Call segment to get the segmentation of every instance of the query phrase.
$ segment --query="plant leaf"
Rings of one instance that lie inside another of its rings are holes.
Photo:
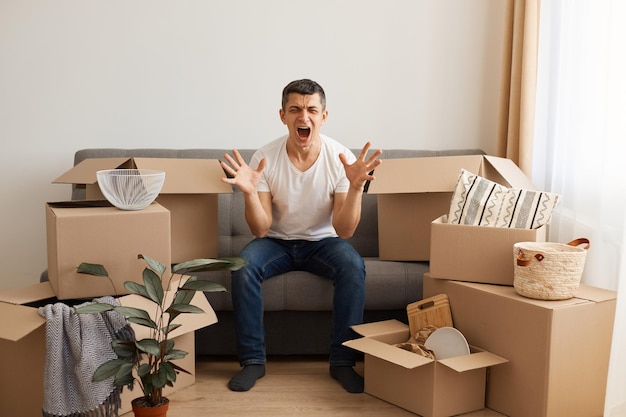
[[[142,309],[131,307],[117,306],[114,310],[124,315],[129,322],[141,325],[142,326],[157,330],[158,326],[152,319],[146,311]]]
[[[156,340],[152,339],[143,339],[135,343],[138,349],[148,354],[156,356],[158,359],[161,355],[160,344]]]
[[[240,257],[227,257],[222,259],[227,259],[230,263],[229,267],[225,269],[232,271],[235,271],[240,269],[248,264],[248,262],[244,259]]]
[[[158,325],[151,319],[140,318],[132,317],[126,318],[129,322],[137,324],[146,327],[156,330],[158,330]]]
[[[188,371],[183,368],[182,368],[175,363],[174,362],[170,362],[170,364],[174,367],[176,371],[185,373],[191,375],[191,372]]]
[[[185,271],[188,272],[211,271],[220,270],[237,270],[246,265],[247,263],[242,257],[225,257],[224,258],[206,259],[196,259],[176,264],[172,269],[173,272]]]
[[[96,276],[109,277],[108,273],[103,265],[100,264],[82,263],[77,267],[77,272],[80,273]]]
[[[185,282],[182,286],[181,289],[196,291],[217,292],[227,292],[226,288],[222,285],[211,281],[203,280],[192,277]]]
[[[162,303],[164,294],[163,285],[160,277],[151,269],[145,268],[143,272],[143,279],[146,290],[149,297],[152,301],[160,305]]]
[[[117,312],[123,315],[127,318],[135,318],[152,319],[149,315],[145,310],[138,308],[132,307],[118,306],[113,309]]]
[[[177,323],[175,324],[170,324],[167,326],[165,326],[162,330],[166,335],[173,331],[174,330],[182,326],[182,324]]]
[[[144,363],[140,365],[137,371],[137,375],[141,378],[143,379],[145,376],[149,374],[151,368],[150,367],[147,363]]]
[[[94,373],[93,380],[97,382],[99,381],[103,381],[115,375],[120,369],[124,365],[130,363],[127,359],[121,359],[117,358],[108,361],[99,366]]]
[[[171,351],[174,347],[175,342],[171,339],[167,339],[165,342],[165,349],[163,349],[163,352],[167,353],[166,354]]]
[[[166,269],[165,265],[164,265],[160,262],[150,257],[145,255],[139,254],[137,259],[144,259],[150,269],[162,276],[165,273]]]
[[[167,370],[161,365],[158,370],[154,373],[147,376],[146,379],[148,381],[148,385],[150,385],[154,388],[162,388],[166,385],[168,381],[168,377]]]
[[[126,364],[122,364],[119,368],[117,373],[115,374],[114,381],[114,386],[122,386],[127,385],[133,382],[134,378],[133,377],[132,372],[134,365],[131,361],[127,361]]]
[[[134,382],[134,378],[131,371],[128,373],[124,373],[120,375],[116,375],[114,379],[114,385],[117,386],[124,386],[132,384]]]
[[[229,265],[229,261],[220,259],[213,259],[210,258],[206,259],[196,259],[183,262],[177,264],[172,267],[172,272],[187,271],[203,271],[223,269],[225,266]]]
[[[196,306],[187,304],[173,304],[165,311],[172,315],[177,315],[183,313],[193,313],[200,314],[204,313],[204,310]]]
[[[114,339],[111,344],[112,348],[119,358],[134,358],[136,355],[136,348],[135,343],[126,340],[120,339]]]
[[[185,290],[179,289],[176,293],[174,299],[173,304],[190,304],[195,294],[195,291]]]
[[[181,359],[188,355],[188,352],[181,350],[177,349],[173,349],[165,356],[164,360],[174,360]]]
[[[167,376],[167,371],[161,367],[160,367],[156,374],[153,375],[152,382],[153,387],[158,388],[162,388],[166,385],[168,381]]]
[[[124,286],[129,292],[142,296],[147,299],[151,300],[151,299],[145,286],[133,281],[125,281]]]
[[[167,361],[166,361],[161,364],[161,366],[165,373],[168,382],[175,382],[177,377],[176,371],[175,370],[171,363]]]

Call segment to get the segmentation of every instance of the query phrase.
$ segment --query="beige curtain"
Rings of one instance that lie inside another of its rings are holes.
[[[509,47],[504,54],[502,92],[500,103],[499,125],[497,143],[497,154],[513,160],[527,175],[531,177],[533,144],[535,99],[537,72],[540,0],[510,0],[507,13],[508,32],[505,38]]]

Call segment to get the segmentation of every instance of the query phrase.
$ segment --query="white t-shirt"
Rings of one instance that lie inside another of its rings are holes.
[[[250,166],[255,169],[261,159],[266,158],[266,163],[262,177],[256,189],[260,192],[271,192],[272,198],[273,222],[267,236],[289,240],[299,239],[316,241],[328,237],[338,236],[332,225],[332,213],[335,193],[348,193],[349,182],[345,175],[345,171],[338,154],[343,153],[351,164],[356,158],[350,149],[331,138],[323,135],[320,154],[314,164],[305,173],[296,168],[289,159],[286,149],[287,135],[271,142],[257,150],[251,159]]]

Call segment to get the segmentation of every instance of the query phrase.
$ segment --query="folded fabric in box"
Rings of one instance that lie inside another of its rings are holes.
[[[448,223],[482,226],[513,228],[535,229],[549,223],[553,211],[559,200],[560,195],[540,191],[508,188],[497,183],[462,169],[452,198],[448,218]]]

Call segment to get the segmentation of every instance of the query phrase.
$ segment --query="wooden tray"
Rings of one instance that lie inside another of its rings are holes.
[[[446,294],[440,294],[407,305],[407,313],[409,322],[410,334],[413,335],[419,330],[427,326],[432,325],[438,327],[454,327],[448,297]]]

